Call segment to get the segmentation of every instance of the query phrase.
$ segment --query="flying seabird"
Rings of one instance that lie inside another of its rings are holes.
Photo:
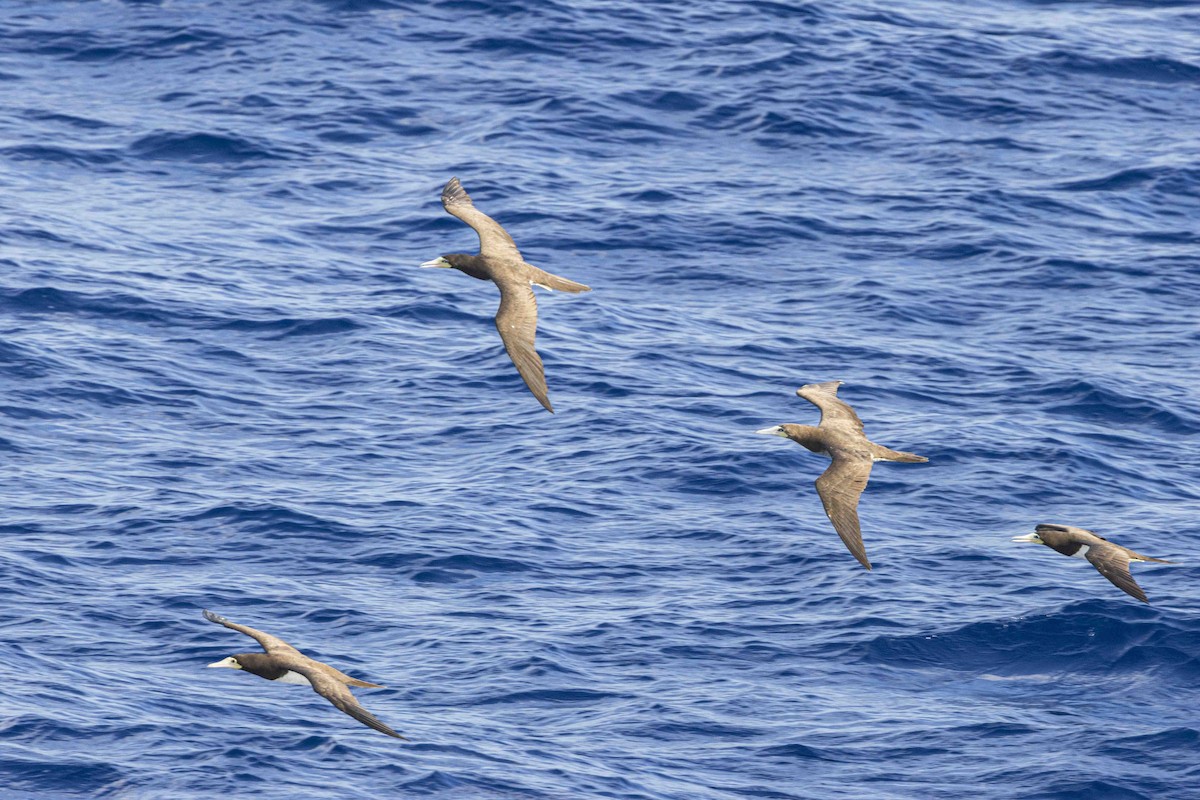
[[[229,668],[243,670],[272,681],[309,686],[341,711],[367,726],[398,739],[407,739],[380,721],[360,704],[347,687],[385,688],[379,685],[353,678],[328,665],[306,656],[283,640],[253,628],[236,623],[206,610],[202,613],[210,621],[252,637],[263,647],[265,653],[242,653],[233,655],[207,666],[211,668]]]
[[[1034,533],[1012,538],[1012,541],[1043,544],[1064,555],[1087,560],[1105,577],[1117,587],[1142,602],[1149,602],[1147,597],[1130,573],[1130,562],[1175,563],[1166,560],[1144,556],[1130,549],[1111,542],[1088,530],[1072,526],[1049,524],[1038,524]]]
[[[768,434],[790,439],[810,450],[830,457],[833,463],[814,481],[828,517],[847,548],[867,570],[872,568],[863,545],[857,507],[875,461],[928,462],[927,458],[905,452],[895,451],[869,441],[864,433],[863,424],[853,409],[835,395],[842,381],[804,385],[795,393],[817,406],[822,411],[819,426],[784,424],[756,431],[760,434]]]
[[[575,293],[590,291],[590,287],[546,272],[525,262],[510,235],[496,221],[477,209],[457,178],[453,176],[443,189],[440,199],[446,211],[466,223],[479,235],[480,254],[447,254],[420,265],[425,268],[455,268],[474,278],[493,281],[500,290],[501,300],[495,319],[495,323],[506,350],[529,389],[545,408],[552,413],[542,361],[534,346],[537,318],[537,305],[532,285],[537,285],[547,289]]]

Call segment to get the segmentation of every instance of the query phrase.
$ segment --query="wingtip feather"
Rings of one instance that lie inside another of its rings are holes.
[[[445,185],[441,193],[441,200],[443,205],[450,204],[471,204],[471,200],[469,195],[463,187],[457,177],[452,177]]]

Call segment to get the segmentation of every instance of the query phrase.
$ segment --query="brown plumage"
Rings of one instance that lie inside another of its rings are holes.
[[[335,668],[306,656],[283,640],[253,628],[235,623],[206,609],[203,613],[206,619],[254,638],[264,649],[265,653],[243,653],[234,655],[207,666],[241,669],[269,680],[310,685],[312,689],[340,710],[363,724],[388,735],[401,739],[405,738],[371,714],[355,698],[347,686],[378,688],[385,687],[348,676]]]
[[[452,178],[442,190],[441,201],[446,211],[474,229],[479,236],[480,251],[477,255],[448,254],[420,265],[424,267],[455,268],[477,279],[494,281],[500,292],[501,300],[495,323],[506,350],[529,389],[544,407],[552,413],[542,361],[535,348],[537,305],[532,286],[537,285],[547,289],[576,293],[590,291],[590,287],[546,272],[525,262],[510,235],[496,221],[477,209],[457,178]]]
[[[867,570],[872,569],[862,539],[857,507],[861,494],[865,490],[874,461],[927,462],[927,458],[887,448],[869,441],[865,435],[862,421],[848,404],[836,397],[841,380],[802,386],[795,394],[817,406],[821,412],[819,426],[785,424],[757,431],[761,434],[769,434],[791,439],[811,451],[829,456],[833,462],[816,480],[815,485],[827,515],[846,547]]]
[[[1175,563],[1166,560],[1145,556],[1125,547],[1113,543],[1089,530],[1071,526],[1050,524],[1038,524],[1034,533],[1019,537],[1013,537],[1013,541],[1043,544],[1064,555],[1085,559],[1113,584],[1131,596],[1143,602],[1149,602],[1145,593],[1132,577],[1129,566],[1131,562]]]

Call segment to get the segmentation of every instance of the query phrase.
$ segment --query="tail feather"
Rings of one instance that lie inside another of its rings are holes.
[[[385,686],[361,680],[348,675],[334,667],[327,664],[321,664],[322,669],[333,678],[346,685],[355,687],[368,688],[386,688]]]
[[[877,446],[875,457],[886,461],[912,463],[923,463],[928,462],[928,458],[906,452],[893,450],[881,446]]]
[[[532,266],[530,282],[547,289],[572,293],[586,292],[591,290],[589,286],[549,273]]]

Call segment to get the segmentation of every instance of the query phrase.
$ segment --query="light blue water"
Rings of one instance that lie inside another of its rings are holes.
[[[0,3],[0,452],[0,798],[435,798],[1189,800],[1200,783],[1200,618],[1197,614],[1200,290],[1200,8],[1190,2],[778,3],[489,2],[51,3]],[[472,232],[440,209],[438,190],[452,174],[510,231],[530,262],[595,288],[586,295],[540,294],[539,344],[557,414],[546,414],[522,384],[494,333],[495,289],[459,274],[415,268],[423,260],[476,246]],[[811,486],[826,462],[757,428],[818,419],[794,388],[835,378],[877,442],[930,457],[928,465],[878,464],[859,510],[874,572],[862,570],[838,541]],[[399,743],[355,723],[307,690],[203,666],[253,644],[202,619],[202,607],[266,630],[387,690],[358,690],[365,707],[414,741]],[[1129,599],[1084,562],[1009,540],[1043,521],[1079,525],[1178,566],[1134,566],[1152,606]]]

